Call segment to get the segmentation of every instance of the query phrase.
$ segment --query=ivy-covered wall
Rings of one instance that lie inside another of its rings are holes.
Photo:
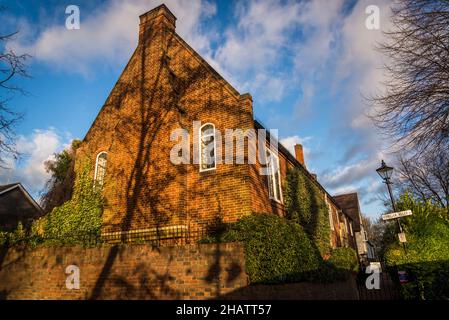
[[[328,208],[323,193],[315,183],[299,168],[293,168],[288,171],[285,183],[285,190],[284,194],[286,213],[287,218],[301,225],[311,238],[319,250],[322,256],[327,256],[330,252],[330,228]]]
[[[91,179],[92,165],[89,161],[83,161],[76,178],[73,195],[71,199],[60,206],[56,207],[47,215],[33,222],[30,230],[24,230],[21,224],[14,232],[6,233],[0,233],[0,245],[11,245],[66,244],[87,244],[93,241],[97,241],[99,237],[102,224],[102,212],[103,202],[99,188],[94,187],[92,177]]]

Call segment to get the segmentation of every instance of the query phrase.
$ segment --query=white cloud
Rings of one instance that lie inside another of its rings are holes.
[[[238,21],[236,26],[227,30],[226,35],[226,40],[222,46],[217,50],[215,57],[223,66],[233,71],[244,71],[256,68],[259,70],[268,66],[280,56],[280,49],[284,47],[289,41],[289,32],[298,20],[300,4],[296,2],[288,2],[284,4],[277,0],[269,1],[265,1],[253,0],[246,3],[246,6],[242,5],[238,6],[237,13],[237,17]]]
[[[64,137],[57,133],[55,129],[52,128],[43,130],[35,129],[33,133],[27,136],[20,135],[17,140],[16,145],[17,150],[23,155],[19,161],[15,161],[11,158],[6,159],[8,169],[0,169],[0,184],[5,184],[17,182],[21,182],[27,190],[36,196],[38,192],[42,190],[46,182],[50,177],[45,169],[44,162],[54,158],[54,154],[68,147],[71,139],[67,136]]]
[[[374,171],[379,167],[381,160],[385,156],[380,152],[368,158],[349,164],[330,169],[324,172],[322,176],[322,180],[323,184],[334,192],[342,192],[339,190],[344,190],[350,188],[355,188],[355,186],[362,188],[368,192],[374,191],[377,187],[377,182],[380,182],[380,178],[375,180],[377,173]]]
[[[34,59],[48,63],[54,68],[58,68],[65,71],[91,76],[93,72],[91,69],[94,64],[96,72],[98,66],[115,67],[124,63],[129,57],[137,44],[139,16],[163,2],[159,0],[138,0],[124,1],[114,0],[108,4],[99,6],[94,12],[85,12],[80,6],[81,25],[80,30],[67,30],[64,23],[54,24],[36,34],[32,34],[33,29],[30,24],[22,19],[21,28],[24,34],[18,40],[8,43],[9,48],[19,52],[25,52],[33,55]],[[200,33],[200,20],[215,14],[216,9],[214,5],[202,0],[185,1],[179,0],[164,1],[177,17],[177,32],[183,36],[197,49],[206,53],[209,49],[209,42],[206,33]]]
[[[292,48],[291,42],[295,37],[295,28],[298,27],[301,4],[295,1],[287,1],[273,0],[267,1],[254,0],[238,3],[235,12],[236,23],[225,31],[222,43],[208,59],[230,82],[236,84],[241,91],[251,91],[258,101],[280,101],[290,85],[290,74],[280,73],[277,67],[289,62],[284,60]]]
[[[299,135],[293,135],[279,140],[282,145],[294,156],[295,156],[295,152],[294,145],[299,144],[303,145],[304,156],[306,157],[311,154],[310,153],[310,148],[304,146],[313,138],[311,136],[303,137],[304,138],[297,136]]]

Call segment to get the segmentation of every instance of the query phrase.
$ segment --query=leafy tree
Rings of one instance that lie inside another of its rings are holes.
[[[431,201],[424,201],[415,198],[408,193],[403,193],[397,202],[398,210],[412,210],[413,215],[403,218],[401,222],[407,237],[406,247],[407,251],[405,252],[394,235],[394,226],[390,224],[385,234],[386,246],[384,257],[388,266],[408,271],[412,279],[411,283],[401,287],[406,298],[419,299],[449,299],[449,223],[446,211]]]
[[[43,195],[41,197],[41,204],[45,212],[50,212],[53,208],[61,205],[72,197],[74,185],[75,177],[74,164],[75,166],[75,153],[81,142],[78,140],[73,140],[70,147],[55,155],[55,159],[46,161],[45,163],[46,171],[51,173],[51,178],[47,181]]]

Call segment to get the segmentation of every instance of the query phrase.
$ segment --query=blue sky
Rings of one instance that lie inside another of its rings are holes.
[[[388,28],[389,1],[323,0],[298,1],[264,0],[232,1],[182,0],[78,1],[81,17],[81,30],[66,30],[65,25],[65,8],[72,3],[61,1],[0,1],[7,9],[2,15],[1,32],[20,31],[7,47],[19,53],[26,52],[33,56],[29,62],[30,79],[16,79],[17,83],[31,94],[24,96],[16,96],[10,103],[12,109],[25,112],[25,118],[17,128],[19,150],[25,154],[19,162],[9,161],[10,170],[0,169],[0,184],[20,180],[37,197],[48,176],[44,169],[43,162],[68,145],[73,138],[83,138],[136,46],[139,15],[164,2],[178,18],[176,31],[241,93],[249,92],[253,95],[255,116],[267,126],[278,129],[281,140],[290,150],[295,143],[301,142],[305,148],[306,163],[311,172],[317,173],[319,181],[333,194],[355,191],[360,192],[362,212],[372,217],[378,217],[384,209],[378,198],[385,189],[375,171],[381,159],[390,160],[385,141],[374,128],[367,116],[370,110],[362,97],[382,90],[382,58],[374,49],[375,42],[382,39],[381,31]],[[368,30],[365,25],[367,5],[376,4],[380,10],[380,30]]]

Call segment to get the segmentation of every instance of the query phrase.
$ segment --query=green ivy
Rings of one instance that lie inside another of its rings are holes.
[[[305,230],[318,248],[322,256],[327,256],[330,252],[330,234],[329,215],[328,208],[325,202],[324,194],[314,182],[299,168],[294,168],[287,172],[284,195],[286,208],[287,218],[303,226]]]
[[[93,180],[91,176],[92,169],[89,163],[85,163],[78,174],[74,188],[74,193],[72,199],[60,206],[53,209],[51,213],[46,217],[44,225],[44,238],[52,242],[54,238],[57,243],[72,243],[85,242],[90,236],[94,238],[99,235],[102,223],[102,211],[103,203],[99,188],[94,188]]]
[[[102,222],[103,201],[99,188],[94,188],[93,180],[91,176],[92,169],[90,164],[86,162],[78,173],[74,188],[74,193],[72,199],[59,206],[54,208],[49,214],[33,222],[29,231],[27,233],[20,223],[14,232],[10,233],[0,232],[0,245],[7,245],[12,246],[21,244],[34,246],[40,244],[56,245],[69,244],[84,244],[82,245],[96,244],[99,239]]]

